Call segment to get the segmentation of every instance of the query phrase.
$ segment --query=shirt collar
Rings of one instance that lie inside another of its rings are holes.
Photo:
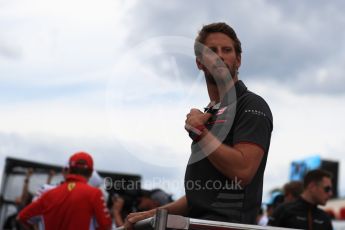
[[[316,208],[318,206],[316,205],[311,203],[306,200],[305,200],[301,195],[298,199],[305,205],[312,208]]]
[[[247,93],[247,88],[245,84],[240,80],[238,80],[235,84],[235,86],[237,98],[241,97],[246,91]]]
[[[72,174],[68,174],[70,175],[67,175],[66,181],[75,181],[85,183],[89,182],[88,181],[86,178],[80,175]]]

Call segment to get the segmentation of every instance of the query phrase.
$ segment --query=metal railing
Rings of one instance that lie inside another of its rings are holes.
[[[148,218],[140,221],[134,224],[134,230],[163,230],[167,229],[188,230],[245,230],[243,229],[250,230],[286,230],[291,228],[285,228],[268,226],[264,226],[241,224],[206,220],[190,218],[177,215],[173,215],[169,214],[165,209],[159,209],[154,217]],[[123,230],[124,228],[120,226],[119,230]]]

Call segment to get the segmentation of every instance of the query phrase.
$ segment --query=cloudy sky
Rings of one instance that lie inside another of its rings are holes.
[[[286,2],[269,0],[233,1],[171,1],[162,3],[151,0],[140,1],[90,0],[0,0],[0,171],[3,171],[5,157],[9,156],[62,165],[73,152],[83,150],[93,153],[97,169],[141,174],[147,187],[161,186],[178,196],[183,193],[183,175],[190,151],[190,141],[183,127],[185,115],[192,107],[201,108],[209,102],[203,76],[195,67],[192,47],[194,37],[203,24],[222,20],[233,26],[242,42],[243,53],[240,77],[250,89],[264,97],[270,106],[274,117],[274,129],[266,171],[264,188],[265,192],[276,186],[280,186],[288,180],[289,164],[293,160],[319,154],[322,158],[339,161],[342,166],[345,162],[345,123],[343,119],[345,115],[345,28],[344,1],[293,1]],[[340,181],[341,195],[345,195],[345,169],[340,169]]]

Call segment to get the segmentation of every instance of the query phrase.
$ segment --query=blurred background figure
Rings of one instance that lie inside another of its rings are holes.
[[[56,187],[58,185],[52,184],[52,180],[56,173],[54,170],[50,170],[48,175],[46,183],[40,186],[38,190],[37,190],[33,199],[33,201],[37,200],[43,194],[48,191]],[[62,174],[64,178],[67,173],[68,167],[67,169],[63,168],[62,170]],[[61,184],[63,182],[62,180]]]
[[[22,210],[16,218],[24,224],[30,226],[39,220],[43,222],[46,229],[83,230],[95,229],[102,230],[107,230],[111,228],[111,220],[110,215],[105,203],[105,200],[100,190],[91,186],[87,183],[93,172],[93,160],[90,154],[83,152],[77,152],[70,157],[68,174],[64,183],[46,192],[42,196]]]
[[[142,190],[142,194],[140,198],[139,199],[138,207],[138,211],[145,211],[149,210],[162,206],[171,202],[172,202],[172,200],[171,195],[167,194],[167,193],[160,189],[154,189],[152,190]]]
[[[16,219],[18,213],[25,207],[29,204],[30,204],[33,198],[33,194],[29,191],[29,187],[30,179],[33,173],[33,169],[29,168],[26,173],[23,183],[23,187],[21,196],[16,197],[15,202],[15,206],[17,210],[17,212],[6,219],[4,226],[4,230],[13,230],[11,229],[22,230],[30,229],[32,228],[27,228],[18,221]]]
[[[270,199],[266,204],[266,213],[264,209],[265,208],[261,208],[258,215],[257,220],[257,224],[261,226],[267,226],[268,224],[269,218],[272,216],[274,212],[281,204],[296,201],[302,193],[303,191],[303,183],[300,181],[292,181],[284,184],[283,187],[282,192],[281,189],[272,190]]]
[[[98,172],[94,169],[91,176],[88,181],[88,184],[92,186],[93,187],[97,188],[101,190],[105,199],[106,202],[108,199],[109,194],[106,191],[103,185],[104,179]]]
[[[284,196],[282,192],[278,190],[271,192],[271,196],[269,200],[266,204],[266,214],[263,209],[263,208],[260,209],[258,217],[257,224],[261,226],[267,226],[268,224],[269,218],[277,207],[284,202]]]
[[[325,205],[332,196],[333,195],[332,190],[333,190],[331,178],[331,174],[323,170],[318,169],[316,170],[311,170],[305,175],[303,185],[303,192],[297,200],[283,204],[274,211],[273,215],[269,217],[269,225],[273,226],[282,227],[301,229],[326,230],[333,230],[331,220],[327,213],[316,206],[321,205]]]
[[[96,170],[93,170],[92,174],[88,181],[88,184],[94,187],[99,188],[101,187],[103,183],[103,179],[98,173]]]
[[[145,211],[157,208],[173,201],[171,195],[167,193],[161,189],[154,189],[152,190],[141,190],[140,195],[137,199],[136,211]],[[129,213],[124,210],[124,207],[127,202],[126,203],[126,198],[121,196],[117,194],[113,194],[113,201],[112,212],[116,227],[117,226],[122,226],[124,223],[124,219],[128,214]]]
[[[303,183],[300,181],[293,181],[286,183],[283,187],[284,199],[284,203],[287,203],[292,202],[298,199],[302,193],[303,191]]]

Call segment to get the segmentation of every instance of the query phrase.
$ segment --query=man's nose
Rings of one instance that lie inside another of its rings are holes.
[[[221,49],[218,49],[217,51],[217,55],[223,62],[224,60],[224,54]]]

